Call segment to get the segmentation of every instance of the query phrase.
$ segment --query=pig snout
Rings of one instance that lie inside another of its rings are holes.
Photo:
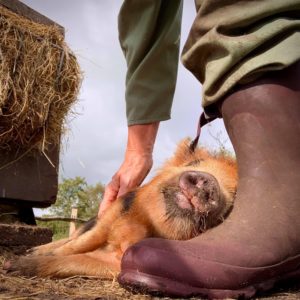
[[[179,181],[179,186],[182,192],[187,199],[192,202],[193,206],[199,206],[196,204],[214,203],[219,201],[220,194],[219,189],[219,185],[215,177],[209,173],[197,171],[186,171],[181,174]]]

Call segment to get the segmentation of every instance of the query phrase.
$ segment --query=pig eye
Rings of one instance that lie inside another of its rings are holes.
[[[188,163],[184,166],[187,166],[185,167],[192,166],[200,165],[201,161],[205,161],[202,159],[198,159],[193,161],[192,161]]]

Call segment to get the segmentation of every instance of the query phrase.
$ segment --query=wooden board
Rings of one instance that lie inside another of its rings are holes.
[[[60,25],[43,15],[34,10],[23,3],[19,1],[15,0],[0,0],[0,5],[1,5],[11,10],[16,13],[25,17],[35,22],[47,25],[55,25],[59,27],[61,30],[63,34],[64,32],[64,28]],[[44,0],[39,0],[42,1]]]
[[[20,154],[8,153],[0,150],[0,201],[13,203],[21,201],[23,205],[25,201],[29,206],[38,207],[46,207],[54,203],[55,203],[58,187],[59,147],[52,147],[47,153],[48,158],[44,154],[37,153],[25,155],[26,156],[20,158]],[[48,159],[49,158],[51,162],[51,164]]]
[[[48,243],[52,241],[52,231],[48,228],[39,227],[35,226],[21,225],[16,225],[0,224],[0,245],[9,246],[22,246],[31,247],[40,245]]]

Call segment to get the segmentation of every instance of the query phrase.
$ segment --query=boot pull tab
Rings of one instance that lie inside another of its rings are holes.
[[[195,138],[191,143],[189,147],[190,151],[193,152],[195,151],[196,147],[197,147],[201,132],[201,128],[212,121],[216,119],[218,117],[209,117],[207,118],[204,113],[205,112],[202,112],[199,119],[197,129],[197,133]]]

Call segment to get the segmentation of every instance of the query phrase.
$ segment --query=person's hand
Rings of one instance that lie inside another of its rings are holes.
[[[106,186],[103,200],[101,201],[98,216],[100,217],[115,200],[129,191],[135,188],[141,184],[151,169],[153,163],[152,156],[153,148],[159,124],[157,121],[156,123],[128,126],[128,138],[127,147],[124,160],[121,166],[112,178],[111,182]]]
[[[140,154],[133,151],[127,151],[124,161],[119,169],[112,178],[111,182],[106,186],[103,200],[102,200],[99,211],[99,216],[103,214],[103,213],[116,199],[129,191],[134,188],[140,185],[149,172],[151,168],[153,163],[151,154]]]

